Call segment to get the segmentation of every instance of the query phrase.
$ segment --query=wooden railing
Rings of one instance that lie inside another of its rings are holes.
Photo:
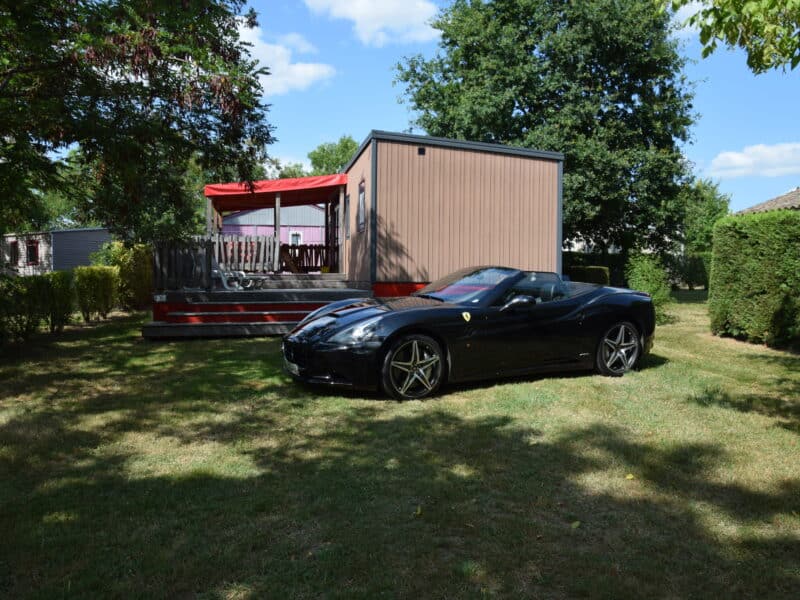
[[[247,273],[262,273],[273,272],[279,268],[277,252],[279,247],[274,236],[251,236],[217,235],[213,237],[214,243],[214,255],[220,268],[227,271],[243,271]]]
[[[281,244],[282,270],[299,272],[320,271],[327,270],[331,272],[338,272],[338,246],[326,246],[322,244],[305,244],[297,245]]]
[[[212,271],[229,272],[244,272],[250,274],[262,274],[280,271],[302,272],[325,271],[338,272],[338,247],[319,244],[297,245],[279,244],[274,236],[252,236],[217,235],[210,237],[196,237],[183,241],[163,241],[154,244],[153,267],[154,290],[177,290],[185,288],[200,288],[209,289],[213,286]]]

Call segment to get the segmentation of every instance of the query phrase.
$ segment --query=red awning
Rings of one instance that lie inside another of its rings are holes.
[[[340,186],[347,185],[347,174],[327,175],[285,179],[266,180],[253,182],[253,188],[251,192],[246,183],[207,184],[204,190],[205,196],[211,199],[217,212],[274,207],[276,195],[281,194],[281,206],[292,206],[323,203],[335,198]]]

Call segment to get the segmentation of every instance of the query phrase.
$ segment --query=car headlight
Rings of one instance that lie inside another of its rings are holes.
[[[346,328],[331,337],[329,341],[333,343],[347,345],[358,344],[370,340],[375,336],[381,316],[376,316]]]

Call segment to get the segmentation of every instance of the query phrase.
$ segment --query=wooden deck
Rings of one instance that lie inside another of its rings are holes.
[[[251,291],[199,290],[172,290],[154,294],[153,321],[143,326],[142,335],[148,339],[282,335],[288,332],[310,312],[331,302],[348,298],[366,298],[372,295],[369,290],[347,288],[344,274],[302,274],[298,275],[275,275],[269,277],[269,287]]]

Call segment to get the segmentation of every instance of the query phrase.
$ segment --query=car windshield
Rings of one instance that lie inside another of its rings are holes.
[[[439,299],[447,302],[476,304],[493,291],[497,285],[506,280],[519,274],[519,270],[499,267],[472,267],[455,272],[430,284],[417,292],[413,295]]]

